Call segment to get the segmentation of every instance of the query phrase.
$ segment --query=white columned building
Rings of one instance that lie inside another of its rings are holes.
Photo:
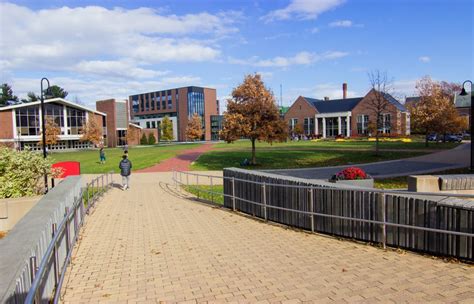
[[[351,125],[350,123],[352,114],[350,110],[345,112],[319,113],[315,115],[315,128],[316,134],[319,134],[319,123],[321,120],[322,126],[322,138],[334,137],[340,135],[347,137],[351,137]]]

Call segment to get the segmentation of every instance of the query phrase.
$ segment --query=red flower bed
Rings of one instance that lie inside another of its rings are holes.
[[[370,178],[363,170],[357,167],[350,167],[341,171],[334,176],[333,179],[338,180],[353,180],[366,179]]]

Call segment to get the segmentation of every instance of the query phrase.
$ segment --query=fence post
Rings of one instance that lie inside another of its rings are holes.
[[[54,244],[53,255],[53,262],[54,280],[54,285],[56,288],[59,280],[58,261],[58,255],[57,244]],[[54,237],[57,232],[57,225],[58,224],[54,223],[52,225],[52,238],[54,238]]]
[[[105,192],[104,185],[104,175],[101,175],[101,193],[103,194]]]
[[[199,197],[200,192],[199,189],[199,175],[196,175],[196,180],[197,188],[196,186],[197,194],[198,199]]]
[[[187,173],[186,176],[186,185],[189,186],[189,173]]]
[[[37,270],[37,257],[35,256],[31,256],[30,259],[30,274],[31,284],[32,284],[35,278]],[[35,303],[40,303],[38,300],[37,293],[37,291],[34,296],[34,299]]]
[[[309,210],[311,214],[310,216],[311,226],[311,231],[314,232],[314,216],[313,211],[314,213],[313,202],[313,192],[314,192],[313,188],[312,188],[308,190],[309,192]]]
[[[383,247],[385,250],[386,246],[386,237],[387,239],[386,230],[386,194],[384,193],[382,193],[382,210],[383,224],[382,228],[383,240]]]
[[[235,179],[233,176],[231,180],[232,186],[232,207],[233,211],[236,211],[236,207],[235,190]]]
[[[213,194],[214,196],[213,191],[213,178],[214,177],[210,176],[210,181],[211,193],[210,191],[211,196],[211,200],[212,204],[214,202],[213,199]]]
[[[66,253],[69,253],[70,245],[70,230],[69,213],[69,207],[65,207],[66,225],[65,227],[66,231],[65,238],[66,236]]]
[[[267,205],[266,198],[266,188],[265,181],[262,186],[262,193],[263,203],[264,219],[267,220],[267,210],[266,203]]]

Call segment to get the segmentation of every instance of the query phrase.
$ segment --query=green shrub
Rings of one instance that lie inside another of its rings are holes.
[[[41,193],[44,186],[42,181],[45,173],[51,176],[55,176],[58,174],[57,170],[51,170],[51,162],[50,158],[44,159],[41,153],[33,152],[29,150],[17,151],[7,148],[0,148],[0,198],[12,198],[35,195]]]
[[[143,145],[147,145],[148,143],[148,141],[145,133],[144,132],[140,140],[140,144]]]
[[[150,145],[154,145],[156,143],[156,139],[153,133],[150,133],[148,139],[148,144]]]

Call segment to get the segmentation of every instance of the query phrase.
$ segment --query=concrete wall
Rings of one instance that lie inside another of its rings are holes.
[[[27,197],[7,199],[0,199],[0,231],[7,231],[11,230],[20,219],[40,200],[41,196],[35,196],[31,197]]]
[[[80,197],[81,186],[82,186],[81,176],[72,176],[67,178],[48,193],[30,210],[0,242],[0,303],[22,303],[31,284],[29,260],[31,256],[36,256],[39,264],[52,238],[52,232],[51,228],[53,223],[59,224],[64,217],[65,208],[73,205],[76,198]],[[49,302],[49,297],[52,292],[54,276],[52,272],[50,272],[45,284],[45,294],[41,295],[42,301]],[[58,248],[58,255],[60,260],[65,259],[65,244],[64,237]]]

